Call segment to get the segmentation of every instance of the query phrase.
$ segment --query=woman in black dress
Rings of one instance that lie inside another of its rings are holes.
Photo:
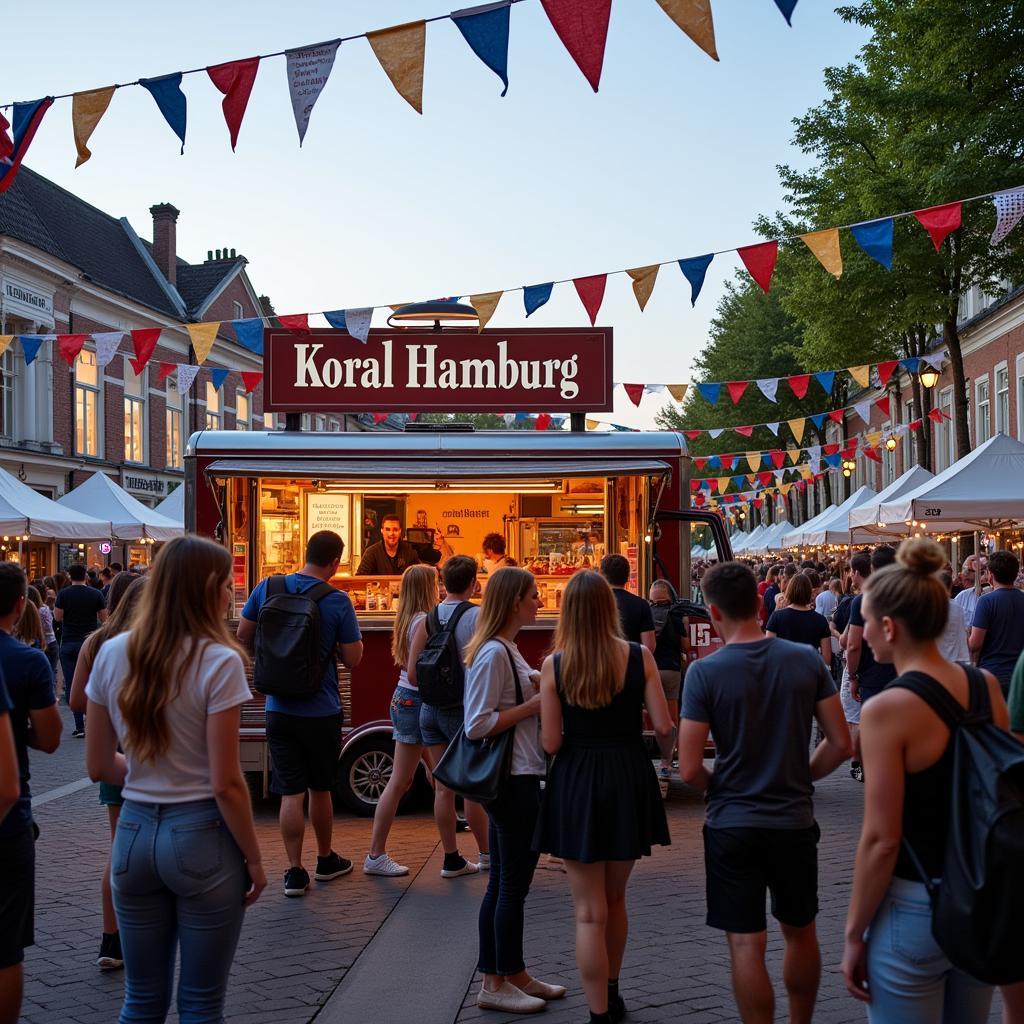
[[[618,980],[628,929],[624,891],[637,858],[650,855],[652,844],[668,845],[670,839],[657,778],[643,742],[643,706],[647,707],[664,758],[672,757],[673,729],[656,663],[648,649],[623,641],[614,594],[605,579],[596,572],[582,571],[572,577],[565,589],[552,655],[545,660],[541,673],[541,728],[544,751],[556,756],[548,780],[537,829],[536,849],[564,858],[575,906],[577,961],[593,1024],[620,1020],[626,1009],[618,992]]]

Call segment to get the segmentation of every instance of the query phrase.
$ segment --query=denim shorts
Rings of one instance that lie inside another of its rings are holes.
[[[422,745],[424,741],[420,729],[420,711],[422,703],[418,690],[397,686],[393,695],[390,707],[390,716],[393,727],[393,738],[397,742],[413,745]]]
[[[420,729],[424,744],[428,746],[449,745],[464,724],[464,706],[460,704],[447,707],[438,707],[422,703],[420,714]]]

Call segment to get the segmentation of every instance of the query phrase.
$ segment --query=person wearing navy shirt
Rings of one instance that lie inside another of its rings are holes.
[[[289,865],[285,878],[285,896],[303,896],[309,885],[309,875],[302,866],[302,852],[305,830],[304,798],[309,791],[309,813],[318,848],[316,880],[326,881],[351,872],[353,863],[332,850],[333,812],[332,791],[341,742],[342,716],[335,651],[347,668],[354,669],[362,658],[363,647],[354,609],[348,595],[339,590],[319,601],[321,654],[326,663],[320,690],[309,698],[266,697],[266,733],[272,761],[271,789],[281,796],[280,827]],[[307,541],[305,566],[298,572],[284,576],[289,593],[303,593],[335,576],[345,547],[341,537],[332,531],[319,531]],[[241,642],[251,647],[257,632],[257,621],[268,591],[266,578],[253,591],[243,609],[236,635]]]
[[[1019,657],[1024,649],[1024,593],[1014,586],[1020,567],[1017,557],[1011,551],[997,551],[989,557],[989,569],[992,585],[991,591],[982,595],[977,601],[971,626],[969,647],[978,667],[990,671],[998,679],[1005,697],[1009,692],[1011,679]]]
[[[51,753],[59,746],[62,724],[55,697],[53,673],[45,654],[20,642],[11,635],[22,614],[27,598],[27,578],[20,565],[4,561],[0,566],[0,676],[4,681],[18,765],[19,793],[17,801],[0,823],[0,1019],[16,1020],[21,1000],[23,949],[34,944],[34,877],[35,859],[28,751],[30,747]]]

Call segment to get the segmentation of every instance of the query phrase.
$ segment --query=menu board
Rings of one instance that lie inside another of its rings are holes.
[[[242,610],[248,597],[247,567],[248,563],[248,544],[243,542],[233,542],[232,547],[232,573],[234,604],[234,613],[236,618],[240,618]]]
[[[339,534],[344,544],[344,551],[341,564],[348,564],[351,559],[350,529],[351,525],[351,496],[347,494],[328,493],[330,494],[308,493],[306,497],[305,515],[306,539],[318,531],[329,530]]]

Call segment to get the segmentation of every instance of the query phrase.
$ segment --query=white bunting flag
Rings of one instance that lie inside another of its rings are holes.
[[[997,213],[997,223],[990,240],[991,245],[999,244],[1020,220],[1024,214],[1024,187],[998,193],[991,198]]]
[[[756,381],[757,386],[764,396],[773,403],[777,402],[776,396],[779,384],[779,378],[769,378],[765,379],[760,379]]]
[[[667,388],[667,384],[647,384],[644,389],[646,394],[663,394]]]
[[[95,333],[91,336],[96,346],[96,362],[99,367],[105,367],[110,363],[117,351],[124,337],[124,332],[107,332]]]
[[[779,433],[779,428],[780,424],[777,420],[776,422],[767,423],[766,426],[771,431],[773,435],[777,437]]]
[[[348,333],[362,343],[367,343],[373,311],[373,307],[353,309],[345,309],[345,322]]]
[[[941,370],[943,362],[948,358],[949,354],[947,350],[922,356],[921,359],[937,370]]]
[[[860,402],[854,403],[854,408],[858,416],[863,420],[866,425],[870,425],[870,412],[873,400],[869,399]]]
[[[511,427],[514,422],[516,417],[514,413],[505,413],[502,417],[506,427]]]
[[[294,116],[301,146],[305,135],[313,108],[331,73],[340,41],[335,40],[313,46],[286,52],[286,70]]]
[[[201,368],[200,365],[177,363],[177,385],[179,394],[183,395],[189,392],[193,383]]]
[[[708,430],[708,434],[712,439],[716,439],[724,432],[724,428],[717,428]]]

